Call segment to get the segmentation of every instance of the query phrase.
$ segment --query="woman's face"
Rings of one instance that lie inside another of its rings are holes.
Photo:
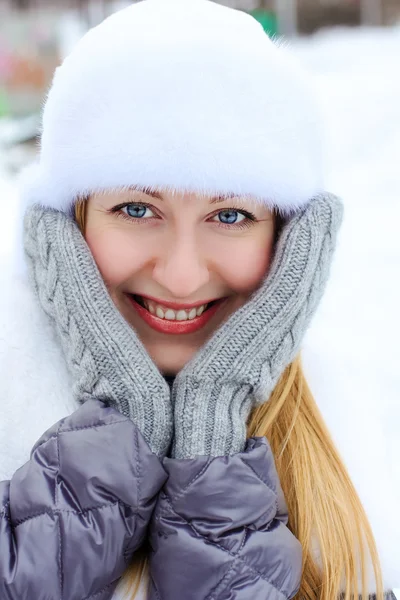
[[[149,354],[163,374],[176,374],[228,316],[245,303],[249,296],[260,284],[270,265],[274,238],[274,217],[271,210],[241,197],[215,198],[189,193],[154,192],[136,189],[131,191],[123,191],[95,194],[88,201],[85,237],[113,300],[120,312],[136,331]]]

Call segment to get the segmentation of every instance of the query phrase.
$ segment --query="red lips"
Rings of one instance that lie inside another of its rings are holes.
[[[169,334],[188,334],[197,331],[206,325],[221,306],[226,299],[226,298],[218,300],[209,308],[204,311],[201,315],[190,320],[182,321],[176,321],[163,319],[152,314],[138,303],[132,295],[127,295],[132,305],[142,319],[153,329],[159,332]]]

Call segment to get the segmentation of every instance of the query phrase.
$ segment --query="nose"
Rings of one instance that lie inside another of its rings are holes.
[[[156,260],[153,270],[153,279],[169,292],[173,298],[180,299],[185,299],[195,295],[197,291],[209,281],[210,275],[206,257],[199,247],[192,232],[192,236],[187,234],[171,236],[171,240],[164,246]]]

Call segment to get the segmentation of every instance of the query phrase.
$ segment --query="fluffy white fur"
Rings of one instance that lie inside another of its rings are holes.
[[[135,185],[147,187],[186,190],[209,194],[233,193],[255,197],[286,212],[302,205],[323,189],[323,137],[320,117],[311,79],[296,63],[287,48],[269,39],[255,19],[245,13],[224,7],[207,0],[146,0],[116,13],[84,36],[57,71],[44,108],[40,161],[24,180],[24,195],[27,202],[38,202],[66,211],[77,195],[103,189]]]

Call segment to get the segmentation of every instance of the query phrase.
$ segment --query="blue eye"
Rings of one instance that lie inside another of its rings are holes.
[[[147,205],[139,203],[130,203],[120,209],[126,214],[130,217],[134,218],[138,218],[140,219],[146,215],[146,211],[148,211],[152,214],[146,216],[154,216],[154,215]]]
[[[246,216],[238,211],[230,209],[231,210],[224,210],[219,212],[216,216],[221,223],[226,224],[233,224],[238,223],[247,218],[246,217]]]

